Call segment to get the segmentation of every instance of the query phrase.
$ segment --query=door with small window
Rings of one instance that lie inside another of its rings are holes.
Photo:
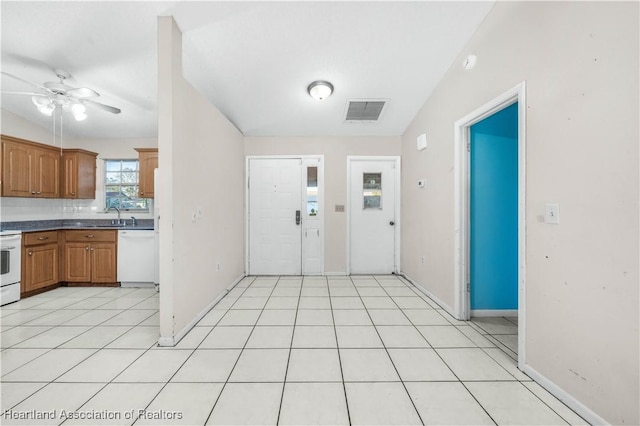
[[[399,158],[395,157],[363,158],[349,157],[349,254],[350,274],[389,274],[397,272],[397,243],[399,231],[398,222],[399,216],[399,192],[397,188],[399,181]]]

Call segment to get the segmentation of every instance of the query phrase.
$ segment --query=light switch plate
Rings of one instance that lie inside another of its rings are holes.
[[[545,203],[545,214],[544,218],[545,223],[550,224],[559,224],[559,204],[555,203]]]

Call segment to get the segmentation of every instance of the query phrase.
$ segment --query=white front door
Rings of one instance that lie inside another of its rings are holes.
[[[398,161],[396,158],[366,159],[349,158],[349,165],[350,196],[349,203],[350,237],[349,244],[350,270],[351,274],[390,274],[396,272],[396,229],[399,216],[396,211],[397,207],[396,180],[398,179],[396,165]]]
[[[249,159],[249,275],[301,275],[301,270],[301,206],[302,202],[301,177],[302,164],[300,159]]]

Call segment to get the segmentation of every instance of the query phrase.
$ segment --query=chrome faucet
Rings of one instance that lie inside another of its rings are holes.
[[[117,225],[121,225],[122,223],[121,218],[121,214],[120,209],[114,206],[111,206],[106,209],[105,212],[107,212],[112,209],[115,209],[117,212],[118,216],[117,223],[114,223],[113,219],[112,221],[112,226],[113,224]]]
[[[131,216],[132,224],[133,227],[136,227],[137,225],[137,221],[135,217],[133,216]]]

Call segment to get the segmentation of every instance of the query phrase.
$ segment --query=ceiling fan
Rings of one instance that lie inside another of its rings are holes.
[[[59,80],[58,82],[46,82],[40,85],[1,70],[0,73],[14,79],[28,84],[40,90],[39,92],[2,91],[2,94],[27,95],[31,96],[32,101],[39,111],[46,116],[51,116],[56,108],[59,108],[66,112],[71,112],[77,121],[81,121],[87,118],[85,105],[89,105],[111,113],[118,114],[122,111],[119,108],[99,103],[91,99],[101,96],[94,90],[87,87],[83,87],[75,88],[66,84],[64,81],[72,76],[68,73],[60,69],[53,69]]]

